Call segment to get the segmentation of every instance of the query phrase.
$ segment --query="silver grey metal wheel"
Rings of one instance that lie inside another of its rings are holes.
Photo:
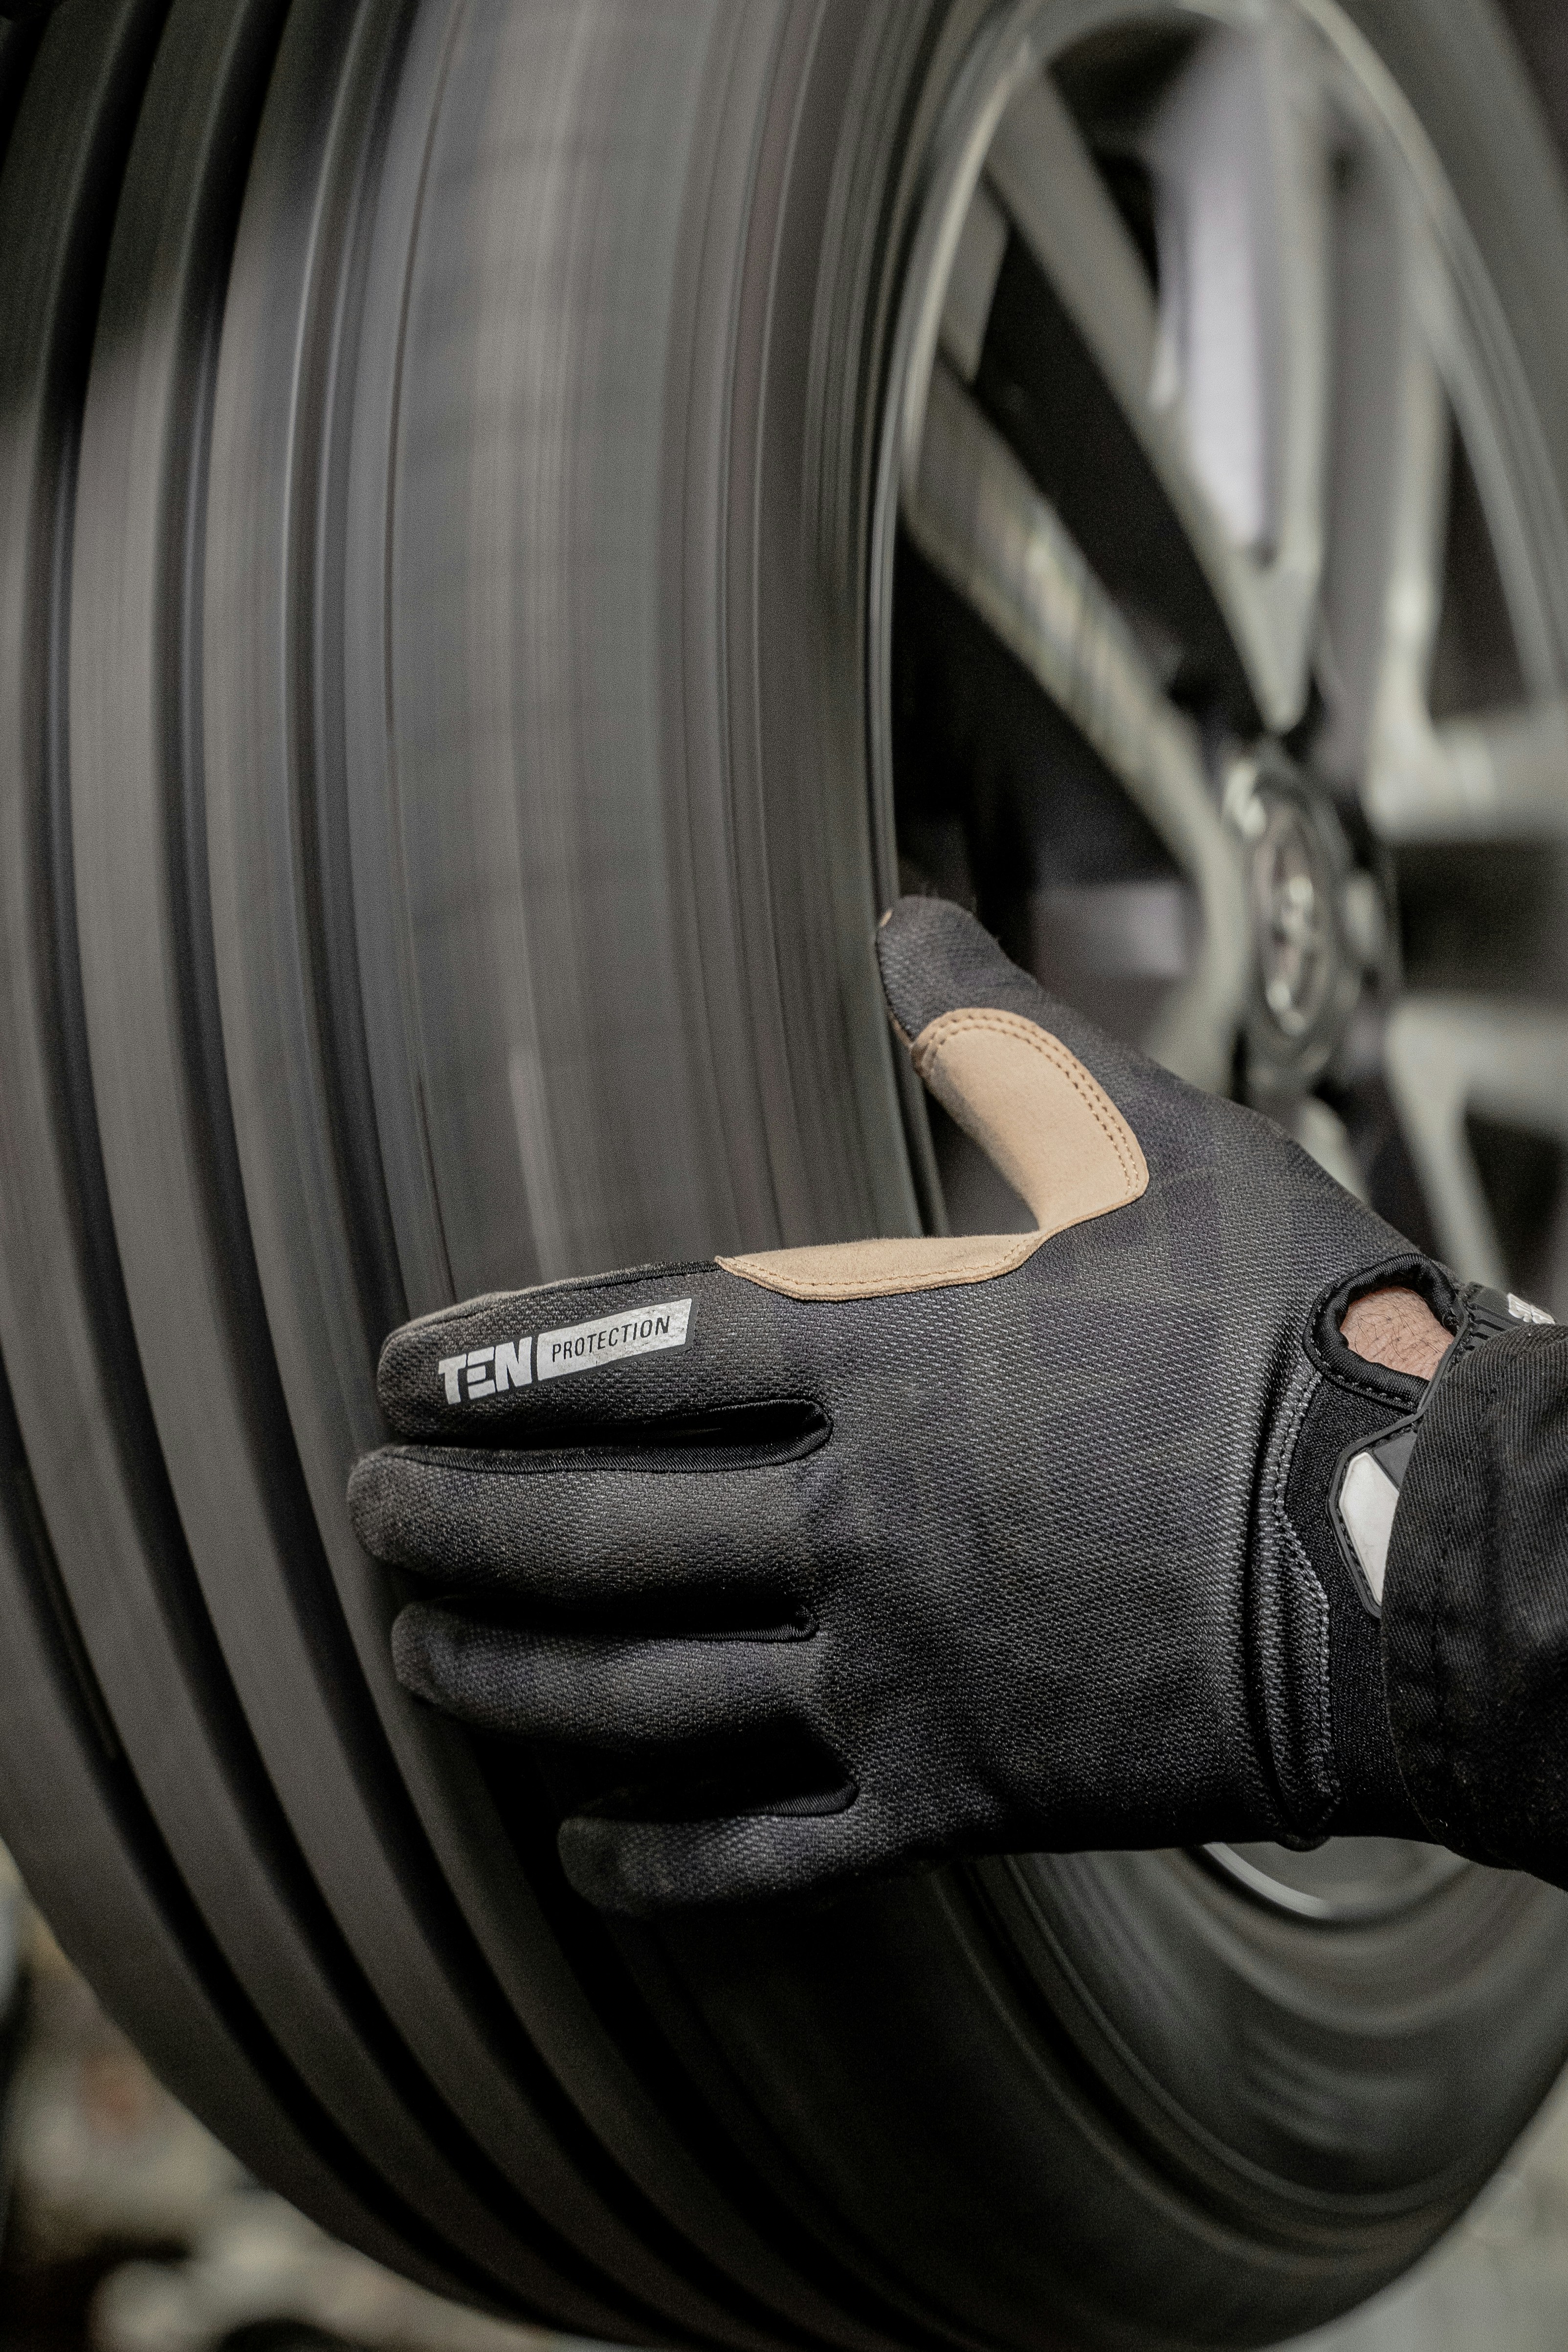
[[[868,1890],[828,1912],[617,1927],[574,1902],[553,1853],[570,1767],[468,1739],[408,1702],[389,1670],[390,1591],[353,1544],[342,1486],[377,1431],[372,1367],[389,1325],[458,1294],[634,1259],[899,1230],[965,1209],[963,1165],[900,1096],[869,949],[900,856],[978,899],[1014,946],[1208,1084],[1248,1086],[1461,1259],[1459,1136],[1516,1118],[1542,1027],[1507,1096],[1500,1015],[1442,1123],[1394,1085],[1436,1020],[1472,1038],[1475,1009],[1432,1002],[1452,877],[1399,806],[1542,811],[1558,657],[1568,357],[1562,192],[1508,49],[1477,0],[1192,10],[963,0],[71,0],[5,44],[0,255],[0,1828],[68,1946],[174,2082],[256,2166],[336,2230],[449,2290],[601,2336],[755,2347],[1247,2343],[1297,2330],[1374,2290],[1447,2225],[1526,2118],[1568,2048],[1562,1900],[1526,1883],[1401,1858],[1035,1857]],[[1501,729],[1423,704],[1447,401],[1470,451],[1452,510],[1488,517],[1524,717]],[[1048,870],[1014,819],[1026,804],[1096,856]]]
[[[1539,1169],[1564,1138],[1568,1086],[1561,950],[1547,937],[1522,965],[1470,876],[1498,851],[1554,859],[1568,822],[1568,707],[1563,698],[1568,536],[1507,339],[1431,143],[1351,16],[1319,6],[1044,9],[1006,19],[940,165],[916,245],[889,402],[876,608],[885,689],[872,709],[885,871],[969,898],[1038,976],[1201,1086],[1240,1091],[1467,1279],[1563,1289],[1560,1187]],[[1217,1850],[1218,1866],[1296,1915],[1334,1921],[1418,1900],[1456,1867],[1435,1853],[1236,1855]],[[971,650],[932,583],[950,593],[1050,708],[1043,728],[1018,691],[980,718],[952,672]],[[942,1121],[939,1153],[961,1217],[988,1229],[1005,1209],[965,1139]],[[1052,794],[1037,744],[1071,729],[1068,790]],[[1434,923],[1471,929],[1462,983]]]
[[[1529,1009],[1492,908],[1474,905],[1474,956],[1500,965],[1490,1001],[1454,993],[1401,860],[1426,849],[1553,851],[1568,821],[1563,639],[1568,563],[1561,500],[1497,303],[1429,141],[1350,16],[1331,8],[1047,11],[1000,34],[1016,47],[926,221],[890,437],[900,514],[914,547],[1029,673],[1141,814],[1194,918],[1173,927],[1154,892],[1142,966],[1125,892],[1102,903],[1070,876],[1032,916],[1037,956],[1092,999],[1095,981],[1147,978],[1170,938],[1189,971],[1159,1008],[1149,1034],[1170,1066],[1205,1084],[1230,1084],[1240,1049],[1247,1089],[1352,1181],[1395,1189],[1368,1148],[1358,1091],[1383,1070],[1431,1239],[1468,1277],[1507,1283],[1552,1243],[1513,1211],[1505,1244],[1465,1121],[1477,1117],[1556,1137],[1566,1093],[1548,943]],[[1109,491],[1063,431],[1047,474],[1068,474],[1077,537],[1028,467],[1059,426],[1043,367],[1058,346],[1088,356],[1105,402],[1100,450],[1142,478]],[[896,793],[887,713],[878,781]],[[1000,299],[1005,352],[988,355],[987,326]],[[884,617],[893,608],[884,506]]]

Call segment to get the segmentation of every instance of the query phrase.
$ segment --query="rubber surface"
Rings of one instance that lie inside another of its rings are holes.
[[[353,1543],[345,1473],[377,1436],[374,1360],[392,1323],[478,1288],[662,1256],[916,1230],[921,1213],[873,972],[865,585],[884,367],[924,154],[987,11],[980,0],[69,0],[38,42],[0,48],[9,131],[0,196],[0,1352],[5,1357],[0,1827],[58,1931],[182,2097],[326,2226],[444,2288],[605,2337],[744,2345],[1248,2343],[1305,2326],[1375,2288],[1447,2226],[1528,2116],[1568,2045],[1563,1904],[1524,1882],[1466,1873],[1414,1916],[1326,1936],[1262,1909],[1185,1855],[1029,1861],[888,1886],[819,1913],[612,1929],[570,1895],[553,1852],[569,1790],[525,1754],[469,1744],[396,1689],[385,1637],[397,1601]],[[1489,17],[1447,0],[1368,0],[1355,11],[1435,138],[1521,355],[1548,498],[1568,482],[1568,268],[1541,224],[1562,208],[1545,141]]]

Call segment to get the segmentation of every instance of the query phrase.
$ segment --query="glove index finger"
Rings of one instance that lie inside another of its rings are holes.
[[[521,1431],[544,1438],[551,1430],[602,1423],[615,1424],[698,1409],[712,1402],[712,1350],[694,1379],[694,1340],[708,1314],[716,1267],[708,1260],[479,1297],[403,1326],[384,1342],[378,1369],[378,1394],[389,1424],[400,1436],[470,1444]]]

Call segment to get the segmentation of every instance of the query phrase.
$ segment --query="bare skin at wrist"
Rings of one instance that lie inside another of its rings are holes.
[[[1401,1286],[1375,1290],[1356,1300],[1343,1317],[1340,1329],[1347,1346],[1364,1360],[1420,1379],[1431,1380],[1453,1342],[1453,1338],[1419,1294]]]

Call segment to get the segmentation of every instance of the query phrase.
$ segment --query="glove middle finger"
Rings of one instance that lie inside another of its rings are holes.
[[[453,1590],[501,1592],[562,1608],[711,1596],[715,1608],[742,1593],[751,1604],[775,1606],[782,1617],[798,1599],[799,1561],[812,1553],[812,1532],[824,1506],[826,1477],[818,1456],[743,1468],[607,1470],[561,1466],[559,1457],[391,1446],[358,1464],[350,1486],[350,1508],[358,1539],[383,1562],[434,1577]]]

